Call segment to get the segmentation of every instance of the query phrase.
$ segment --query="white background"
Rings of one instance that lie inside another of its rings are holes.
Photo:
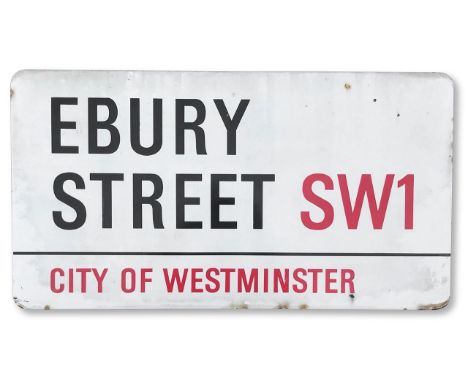
[[[0,178],[1,244],[0,268],[0,380],[90,381],[185,380],[341,380],[353,381],[438,380],[465,380],[467,375],[465,344],[468,340],[468,288],[462,269],[466,268],[464,232],[467,228],[467,206],[462,196],[467,186],[463,123],[463,88],[468,85],[468,70],[466,9],[461,1],[332,1],[308,2],[201,1],[72,1],[4,1],[0,6]],[[255,312],[251,311],[193,312],[26,312],[16,308],[11,299],[9,80],[15,71],[26,68],[53,69],[252,70],[443,71],[454,77],[456,90],[454,192],[454,224],[452,300],[447,310],[434,312]]]

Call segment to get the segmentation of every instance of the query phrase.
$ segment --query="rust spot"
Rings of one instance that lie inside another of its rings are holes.
[[[244,303],[236,304],[232,303],[230,306],[231,309],[236,310],[248,309],[248,304]]]
[[[440,303],[430,304],[426,304],[418,305],[418,310],[437,310],[442,309],[448,305],[449,301],[449,299],[446,300]]]
[[[23,300],[18,299],[17,297],[13,297],[13,299],[15,303],[19,308],[23,309],[25,308],[23,304],[22,305]]]
[[[289,303],[280,303],[279,305],[278,303],[277,309],[289,309]]]
[[[351,84],[347,83],[346,84],[345,82],[344,87],[346,90],[350,90],[351,88]]]
[[[11,87],[10,89],[10,98],[12,98],[14,94],[14,91]]]
[[[305,310],[309,309],[309,306],[306,304],[300,304],[299,307],[300,310]]]

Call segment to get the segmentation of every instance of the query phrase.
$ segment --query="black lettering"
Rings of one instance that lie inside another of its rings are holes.
[[[102,228],[112,228],[112,181],[124,181],[124,173],[90,173],[90,181],[102,181]]]
[[[79,152],[79,148],[76,146],[62,146],[61,141],[61,129],[76,129],[76,122],[64,121],[61,120],[61,105],[78,105],[78,98],[68,98],[52,97],[51,100],[51,146],[53,154],[57,153],[61,154],[64,153],[68,154],[70,153],[75,154]]]
[[[160,203],[158,200],[161,196],[163,192],[163,183],[160,177],[155,174],[148,173],[146,174],[133,174],[133,227],[142,229],[142,208],[144,204],[150,205],[152,207],[153,223],[153,228],[164,228],[162,220],[162,208]],[[142,188],[145,181],[147,182],[151,182],[153,186],[153,193],[148,196],[143,196]]]
[[[227,131],[227,155],[236,155],[236,132],[242,118],[250,101],[251,100],[246,99],[242,99],[239,104],[236,110],[232,119],[231,118],[228,112],[224,102],[222,99],[215,99],[214,102],[225,126]]]
[[[206,156],[205,134],[203,129],[200,125],[204,122],[206,114],[206,110],[202,101],[197,99],[176,99],[176,154],[185,154],[185,130],[191,130],[195,133],[196,151],[198,155],[202,154]],[[185,122],[185,107],[190,106],[195,108],[197,116],[193,122]]]
[[[185,205],[200,205],[200,198],[196,197],[185,197],[185,181],[202,181],[202,174],[176,174],[176,228],[201,229],[202,227],[202,221],[185,221]]]
[[[114,101],[109,98],[88,98],[88,149],[90,154],[109,154],[114,153],[118,149],[120,142],[120,135],[118,129],[112,124],[116,121],[118,114],[118,110]],[[107,130],[110,135],[110,141],[108,145],[102,146],[98,146],[98,130]],[[99,106],[103,106],[107,107],[109,115],[105,121],[98,121],[97,115]]]
[[[219,197],[220,187],[220,181],[236,181],[236,174],[212,174],[211,177],[211,229],[237,229],[237,221],[220,221],[220,205],[235,205],[235,197]]]
[[[66,181],[70,181],[74,182],[76,189],[85,189],[85,183],[81,176],[75,173],[62,173],[57,176],[54,181],[53,188],[54,193],[57,199],[68,206],[75,210],[76,216],[74,220],[69,222],[64,220],[61,211],[53,211],[53,219],[55,224],[60,228],[66,230],[72,230],[80,228],[86,222],[86,208],[82,202],[68,194],[64,190],[64,184]]]
[[[241,181],[253,183],[253,229],[263,229],[263,182],[275,182],[275,174],[241,174]]]
[[[135,152],[141,155],[147,156],[155,154],[161,149],[162,143],[162,99],[153,99],[153,143],[148,147],[143,147],[141,144],[140,110],[140,100],[137,98],[130,98],[130,119],[131,141],[131,146]]]

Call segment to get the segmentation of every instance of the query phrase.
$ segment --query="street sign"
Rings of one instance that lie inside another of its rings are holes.
[[[393,309],[437,309],[447,305],[450,294],[453,90],[451,78],[438,73],[218,72],[83,71],[19,71],[11,81],[13,294],[17,306],[34,309],[180,308]]]

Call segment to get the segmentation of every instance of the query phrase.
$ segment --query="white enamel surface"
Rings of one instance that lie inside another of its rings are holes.
[[[85,251],[332,252],[451,253],[451,228],[453,84],[449,78],[440,74],[366,73],[314,73],[96,72],[25,71],[17,74],[12,81],[11,113],[13,172],[13,251]],[[450,257],[337,258],[173,257],[147,257],[135,255],[63,256],[22,255],[13,257],[14,296],[27,308],[153,308],[186,307],[228,308],[240,304],[261,308],[276,307],[282,303],[294,308],[305,304],[311,308],[375,308],[414,309],[447,301],[450,294]],[[356,292],[353,300],[346,294],[253,294],[219,293],[215,295],[167,294],[157,281],[145,295],[125,295],[118,288],[118,271],[126,266],[153,267],[157,276],[162,267],[225,267],[298,267],[353,268],[356,273]],[[414,230],[403,230],[404,195],[394,185],[383,230],[373,230],[366,203],[357,230],[348,230],[337,188],[337,173],[347,173],[352,197],[362,173],[372,173],[378,198],[385,174],[394,173],[397,179],[409,173],[415,173]],[[209,176],[214,173],[255,173],[275,173],[276,182],[264,186],[264,230],[252,230],[251,185],[238,182],[222,187],[222,193],[236,198],[236,205],[222,207],[221,218],[238,221],[238,230],[213,230],[209,228]],[[87,97],[112,97],[120,108],[116,124],[121,134],[121,148],[113,155],[91,155],[87,153]],[[51,191],[53,180],[60,172],[75,171],[85,178],[86,191],[73,192],[87,205],[88,217],[84,227],[74,231],[63,231],[53,224],[51,211],[64,208]],[[135,172],[155,172],[164,180],[164,193],[162,197],[164,230],[153,230],[149,214],[144,215],[144,229],[132,230],[131,175]],[[335,182],[335,190],[324,194],[335,206],[335,223],[325,231],[309,231],[301,224],[300,211],[311,208],[301,195],[302,179],[314,171],[329,174]],[[153,157],[140,157],[131,150],[129,140],[129,101],[130,97],[140,97],[142,110],[142,126],[151,126],[151,98],[163,98],[163,148]],[[199,98],[206,104],[207,116],[204,125],[208,156],[196,156],[192,136],[187,132],[186,155],[175,156],[174,108],[175,98]],[[50,269],[56,266],[109,266],[110,272],[104,295],[89,292],[84,295],[52,294],[48,285]],[[201,197],[201,206],[187,208],[189,218],[205,222],[203,230],[175,230],[175,173],[202,172],[204,181],[188,187],[188,194]],[[80,155],[50,154],[50,98],[57,96],[78,97],[78,106],[64,107],[63,120],[77,121],[77,129],[64,132],[64,143],[80,146]],[[114,187],[114,228],[105,230],[101,228],[100,185],[89,182],[89,172],[124,172],[126,180]],[[226,132],[213,103],[213,98],[223,98],[232,111],[243,97],[251,100],[238,130],[236,156],[226,156]]]

